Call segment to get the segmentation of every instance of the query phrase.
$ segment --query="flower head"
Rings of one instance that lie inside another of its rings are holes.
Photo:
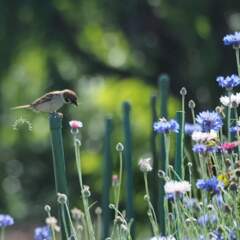
[[[168,121],[164,118],[161,118],[159,121],[154,123],[153,125],[154,131],[156,131],[158,133],[163,133],[176,132],[176,134],[179,130],[179,124],[173,119],[172,119]]]
[[[234,87],[238,86],[240,83],[240,79],[237,75],[231,74],[233,75],[225,77],[221,76],[217,77],[216,81],[218,82],[219,86],[221,86],[223,88],[232,89]]]
[[[192,135],[193,132],[197,131],[201,131],[202,130],[200,125],[196,124],[194,124],[186,123],[185,126],[185,133],[188,135]]]
[[[223,106],[231,107],[235,107],[239,106],[240,102],[240,93],[235,93],[237,94],[232,94],[229,96],[224,96],[220,97],[220,102],[221,102]]]
[[[192,140],[199,143],[200,141],[200,143],[205,142],[213,141],[217,140],[218,136],[216,131],[212,130],[209,132],[202,132],[196,131],[192,133]]]
[[[6,214],[0,214],[0,226],[1,228],[4,227],[10,226],[14,224],[14,220],[10,215]]]
[[[73,120],[69,122],[70,127],[73,129],[78,129],[83,127],[83,123],[81,121]]]
[[[57,219],[55,217],[49,216],[51,217],[46,218],[46,224],[56,231],[59,232],[60,230],[60,228],[57,224]]]
[[[222,119],[218,113],[213,111],[212,112],[208,111],[204,111],[200,113],[199,113],[196,118],[196,122],[201,126],[203,132],[208,132],[212,130],[217,131],[223,126],[223,122]]]
[[[175,237],[174,237],[170,235],[166,237],[162,236],[157,236],[156,238],[156,236],[150,239],[151,240],[176,240]]]
[[[207,146],[204,144],[198,143],[194,145],[192,149],[193,151],[193,152],[202,154],[207,152]]]
[[[152,171],[152,167],[151,158],[143,158],[141,159],[140,159],[138,164],[141,171],[144,172],[148,172]]]
[[[223,39],[224,45],[228,46],[227,45],[239,46],[240,44],[240,32],[236,32],[233,34],[229,34],[225,36],[224,37]]]
[[[208,179],[201,179],[197,180],[197,181],[196,185],[198,189],[201,189],[206,191],[211,192],[218,194],[220,193],[220,187],[223,187],[224,185],[223,183],[218,180],[214,175],[212,178]]]
[[[52,239],[50,227],[49,226],[45,226],[43,227],[39,227],[35,229],[34,236],[34,240],[50,240]]]
[[[187,181],[169,181],[165,183],[164,188],[166,194],[174,194],[178,193],[183,194],[187,192],[191,191],[191,184]]]
[[[213,214],[212,215],[206,214],[202,216],[200,216],[197,220],[198,224],[202,226],[204,226],[208,224],[209,223],[213,224],[217,222],[217,216]]]
[[[236,141],[234,142],[224,143],[220,145],[220,148],[223,150],[232,150],[240,144]]]

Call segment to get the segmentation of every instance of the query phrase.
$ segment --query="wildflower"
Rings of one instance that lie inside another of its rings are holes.
[[[203,132],[210,132],[212,130],[217,131],[223,126],[223,122],[222,119],[219,114],[213,111],[212,112],[208,111],[204,111],[200,113],[199,113],[196,118],[196,122],[201,126]]]
[[[197,219],[198,224],[202,226],[204,226],[208,224],[209,223],[213,224],[217,222],[217,216],[213,214],[209,215],[210,214],[206,214],[201,216]]]
[[[236,141],[234,142],[224,143],[220,145],[220,148],[223,150],[232,150],[240,144]]]
[[[192,135],[193,132],[197,131],[201,131],[202,130],[200,125],[196,124],[192,124],[186,123],[185,126],[185,133],[188,135]]]
[[[196,185],[198,189],[201,189],[206,191],[211,192],[218,194],[220,193],[220,187],[223,187],[224,186],[222,182],[220,182],[214,175],[212,178],[208,179],[198,179]]]
[[[240,78],[236,75],[232,74],[231,76],[227,76],[225,77],[221,76],[217,77],[216,81],[218,82],[219,86],[223,87],[221,88],[232,89],[234,87],[238,86],[240,83]]]
[[[75,220],[79,220],[83,217],[83,213],[80,209],[76,208],[72,208],[74,209],[71,209],[72,218]]]
[[[34,240],[51,240],[52,238],[51,231],[49,227],[50,226],[46,226],[42,227],[39,227],[35,229],[34,236]]]
[[[179,130],[179,124],[173,119],[172,119],[168,121],[164,118],[161,118],[159,121],[154,123],[153,125],[154,131],[156,131],[158,133],[163,133],[176,132],[176,134]]]
[[[53,229],[58,232],[60,231],[60,228],[57,224],[57,219],[55,217],[49,216],[51,217],[46,218],[46,224]]]
[[[229,184],[229,176],[226,174],[221,174],[217,176],[217,179],[223,183],[225,185],[223,186],[228,186]]]
[[[193,198],[183,198],[183,202],[185,207],[189,209],[197,206],[197,199]]]
[[[236,125],[229,128],[230,132],[234,134],[238,133],[239,131],[240,133],[240,122],[236,122],[238,123]]]
[[[4,227],[10,226],[14,224],[14,220],[10,215],[6,214],[0,214],[0,227],[2,228],[6,228]]]
[[[240,32],[236,32],[233,34],[229,34],[225,36],[224,37],[223,39],[224,45],[229,46],[227,45],[239,46],[240,44]]]
[[[217,140],[218,136],[216,131],[211,130],[210,132],[206,132],[194,131],[192,134],[192,140],[196,142],[206,142],[213,141]]]
[[[139,164],[138,162],[139,167],[142,172],[148,172],[152,171],[152,169],[151,158],[142,158],[141,160],[140,158]]]
[[[206,145],[199,143],[197,144],[195,144],[192,149],[193,151],[193,152],[202,154],[205,153],[206,153],[207,149]]]
[[[187,192],[191,191],[191,184],[187,181],[169,181],[165,183],[164,187],[165,193],[170,194],[174,194],[178,193],[183,194]]]
[[[229,96],[224,96],[220,97],[220,101],[223,106],[230,107],[238,107],[240,103],[240,93],[235,93],[237,94],[232,94]]]
[[[73,129],[78,129],[83,127],[83,123],[81,121],[73,120],[69,122],[70,127]]]

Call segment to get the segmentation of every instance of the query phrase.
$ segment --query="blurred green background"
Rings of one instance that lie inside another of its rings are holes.
[[[182,1],[156,0],[133,0],[127,1],[99,0],[30,0],[14,1],[0,0],[0,81],[1,87],[0,104],[0,131],[1,143],[0,176],[1,188],[0,210],[11,214],[21,223],[43,223],[45,215],[43,208],[44,204],[55,204],[54,182],[47,115],[23,110],[14,112],[9,109],[14,106],[29,103],[46,92],[66,88],[75,90],[79,96],[80,108],[66,107],[62,109],[64,114],[63,129],[67,170],[72,206],[78,205],[80,201],[78,183],[74,161],[74,153],[68,123],[71,119],[81,120],[84,126],[82,135],[83,139],[82,156],[85,183],[91,186],[94,200],[100,201],[102,184],[102,155],[104,124],[104,117],[111,115],[114,120],[113,152],[117,142],[122,141],[122,112],[121,105],[124,100],[129,100],[134,108],[132,114],[134,155],[133,162],[135,169],[135,206],[138,217],[147,208],[143,202],[143,182],[136,166],[139,158],[149,153],[149,136],[151,131],[150,96],[157,93],[157,80],[160,73],[168,73],[171,78],[171,95],[169,107],[170,116],[174,117],[176,111],[179,107],[179,89],[186,85],[188,92],[187,100],[194,99],[199,109],[214,108],[221,90],[216,88],[215,77],[220,74],[226,75],[236,73],[234,53],[231,49],[223,46],[222,39],[225,34],[240,30],[240,2],[231,0],[227,1],[205,0],[200,1],[186,0]],[[28,126],[19,124],[16,131],[12,126],[22,117],[32,124],[32,130],[28,131]],[[114,168],[117,172],[116,154],[114,155]]]

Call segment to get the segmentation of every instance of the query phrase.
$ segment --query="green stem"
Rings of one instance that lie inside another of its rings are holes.
[[[64,206],[61,204],[60,208],[61,206],[61,213],[63,224],[64,229],[65,233],[65,234],[67,237],[68,239],[70,236],[70,235],[68,231],[67,223],[66,222],[65,215]]]
[[[236,47],[235,50],[236,55],[237,67],[238,75],[240,78],[240,64],[239,51],[239,47]]]
[[[231,140],[231,135],[230,131],[231,123],[231,106],[229,105],[227,109],[227,126],[228,130],[227,128],[228,138],[228,142],[232,141]],[[231,94],[231,90],[226,91],[228,92],[228,96],[230,99]]]
[[[5,238],[5,228],[3,226],[1,229],[1,240],[4,240]]]

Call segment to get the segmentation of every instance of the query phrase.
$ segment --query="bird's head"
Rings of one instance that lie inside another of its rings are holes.
[[[71,90],[66,89],[61,92],[63,92],[63,96],[65,103],[73,104],[77,106],[78,106],[77,100],[77,96],[75,92]]]

